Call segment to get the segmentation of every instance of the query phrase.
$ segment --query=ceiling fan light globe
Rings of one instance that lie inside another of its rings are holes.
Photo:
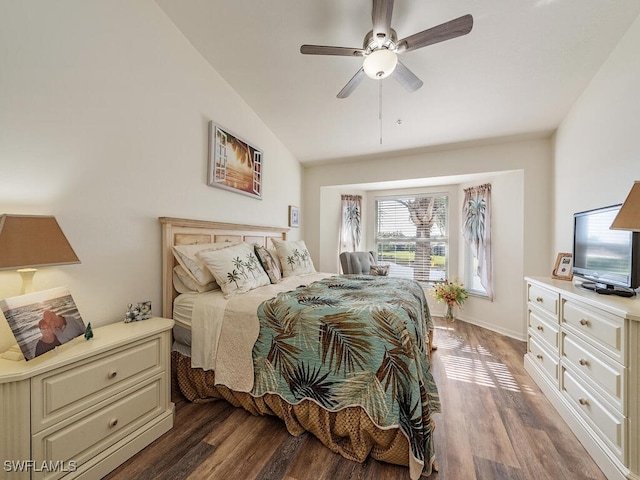
[[[363,68],[367,76],[373,79],[381,79],[390,75],[394,70],[397,64],[397,55],[393,52],[385,48],[383,49],[375,50],[365,57],[363,64]]]

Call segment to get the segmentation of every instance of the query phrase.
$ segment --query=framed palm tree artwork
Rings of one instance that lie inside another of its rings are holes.
[[[211,121],[209,125],[209,146],[208,185],[232,191],[260,199],[262,198],[262,188],[263,152],[235,135],[215,124]]]

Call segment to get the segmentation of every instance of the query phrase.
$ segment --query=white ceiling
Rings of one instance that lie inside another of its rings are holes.
[[[364,35],[371,29],[371,0],[155,0],[198,51],[237,92],[302,163],[364,155],[373,155],[511,135],[552,133],[640,12],[640,0],[396,0],[391,24],[401,38],[469,13],[474,17],[474,28],[468,35],[403,54],[400,60],[425,82],[422,88],[410,94],[392,78],[382,80],[382,130],[379,118],[379,81],[366,78],[348,99],[336,99],[336,95],[361,66],[360,58],[306,55],[298,53],[301,43],[361,48]]]

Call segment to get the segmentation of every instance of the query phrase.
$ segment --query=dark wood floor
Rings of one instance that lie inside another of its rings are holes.
[[[491,480],[504,479],[567,480],[606,479],[603,474],[523,369],[523,360],[526,344],[460,321],[449,324],[435,317],[437,327],[435,338],[438,349],[432,355],[433,370],[438,386],[443,407],[441,414],[436,414],[435,445],[439,472],[431,475],[428,480]],[[331,452],[308,433],[296,438],[289,435],[279,418],[255,417],[222,401],[206,404],[191,404],[174,390],[172,396],[176,406],[175,426],[172,430],[109,475],[107,479],[190,479],[259,480],[409,479],[408,469],[371,460],[361,464],[349,461]]]

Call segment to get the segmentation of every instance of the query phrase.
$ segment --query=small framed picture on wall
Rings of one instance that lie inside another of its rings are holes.
[[[558,253],[554,268],[552,274],[552,278],[556,279],[567,280],[572,280],[572,253]]]
[[[289,226],[292,227],[299,227],[299,222],[300,218],[299,207],[289,205]]]

